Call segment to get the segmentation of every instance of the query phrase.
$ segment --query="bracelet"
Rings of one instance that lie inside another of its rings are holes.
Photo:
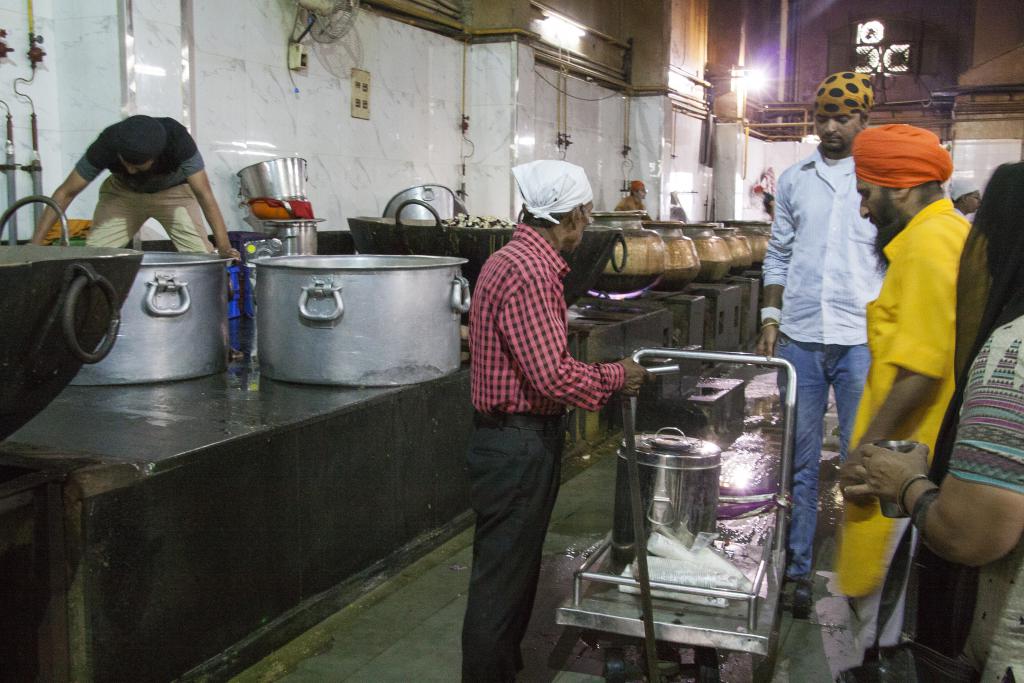
[[[896,502],[903,515],[908,515],[911,513],[907,509],[904,502],[905,496],[910,487],[916,482],[922,480],[929,480],[928,476],[924,474],[917,474],[906,479],[900,487]]]
[[[911,515],[911,519],[912,525],[918,529],[923,539],[925,532],[925,527],[928,510],[938,497],[940,488],[936,487],[928,490],[924,492],[918,497]]]
[[[780,323],[777,321],[769,319],[760,325],[760,329],[762,330],[767,327],[772,326],[779,327]]]

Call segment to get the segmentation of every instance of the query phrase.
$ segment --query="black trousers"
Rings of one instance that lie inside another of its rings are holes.
[[[472,570],[462,634],[462,680],[467,683],[512,682],[522,665],[520,646],[530,618],[539,576],[543,543],[558,490],[562,450],[564,445],[564,423],[557,423],[544,431],[524,428],[477,428],[473,434],[467,456],[471,488],[471,502],[476,515]]]

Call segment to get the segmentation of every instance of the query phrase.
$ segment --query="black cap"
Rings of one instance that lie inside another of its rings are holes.
[[[167,139],[167,135],[163,125],[157,119],[144,115],[134,115],[114,125],[114,141],[117,152],[125,162],[132,164],[141,164],[156,158],[164,149]]]

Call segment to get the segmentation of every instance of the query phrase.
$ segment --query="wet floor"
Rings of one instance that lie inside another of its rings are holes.
[[[460,634],[471,555],[472,530],[465,531],[237,677],[236,681],[454,681],[460,679]],[[556,609],[571,596],[574,570],[600,545],[611,525],[616,466],[613,440],[571,458],[546,539],[539,590],[530,627],[523,644],[524,668],[519,681],[602,681],[607,651],[612,648],[614,661],[637,664],[641,653],[636,641],[556,625]],[[815,542],[814,609],[809,621],[793,621],[785,607],[789,595],[784,591],[776,661],[768,679],[782,683],[832,681],[838,671],[855,663],[847,601],[835,593],[832,567],[835,554],[834,532],[841,505],[838,489],[838,455],[829,451],[822,464],[819,526]],[[780,431],[774,373],[750,376],[745,393],[747,414],[742,435],[723,454],[723,480],[731,489],[753,491],[769,488],[776,476]],[[772,524],[772,514],[755,512],[720,525],[721,540],[740,545],[762,537]],[[743,682],[765,673],[763,659],[746,654],[719,651],[716,658],[721,680]],[[662,645],[659,655],[678,664],[668,678],[673,681],[694,680],[694,651]],[[834,409],[826,418],[826,446],[836,449]]]

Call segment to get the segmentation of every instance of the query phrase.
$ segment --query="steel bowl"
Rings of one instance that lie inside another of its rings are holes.
[[[244,168],[237,173],[241,184],[241,194],[250,199],[267,198],[281,200],[306,200],[307,164],[305,159],[298,157],[284,157],[263,161]]]

